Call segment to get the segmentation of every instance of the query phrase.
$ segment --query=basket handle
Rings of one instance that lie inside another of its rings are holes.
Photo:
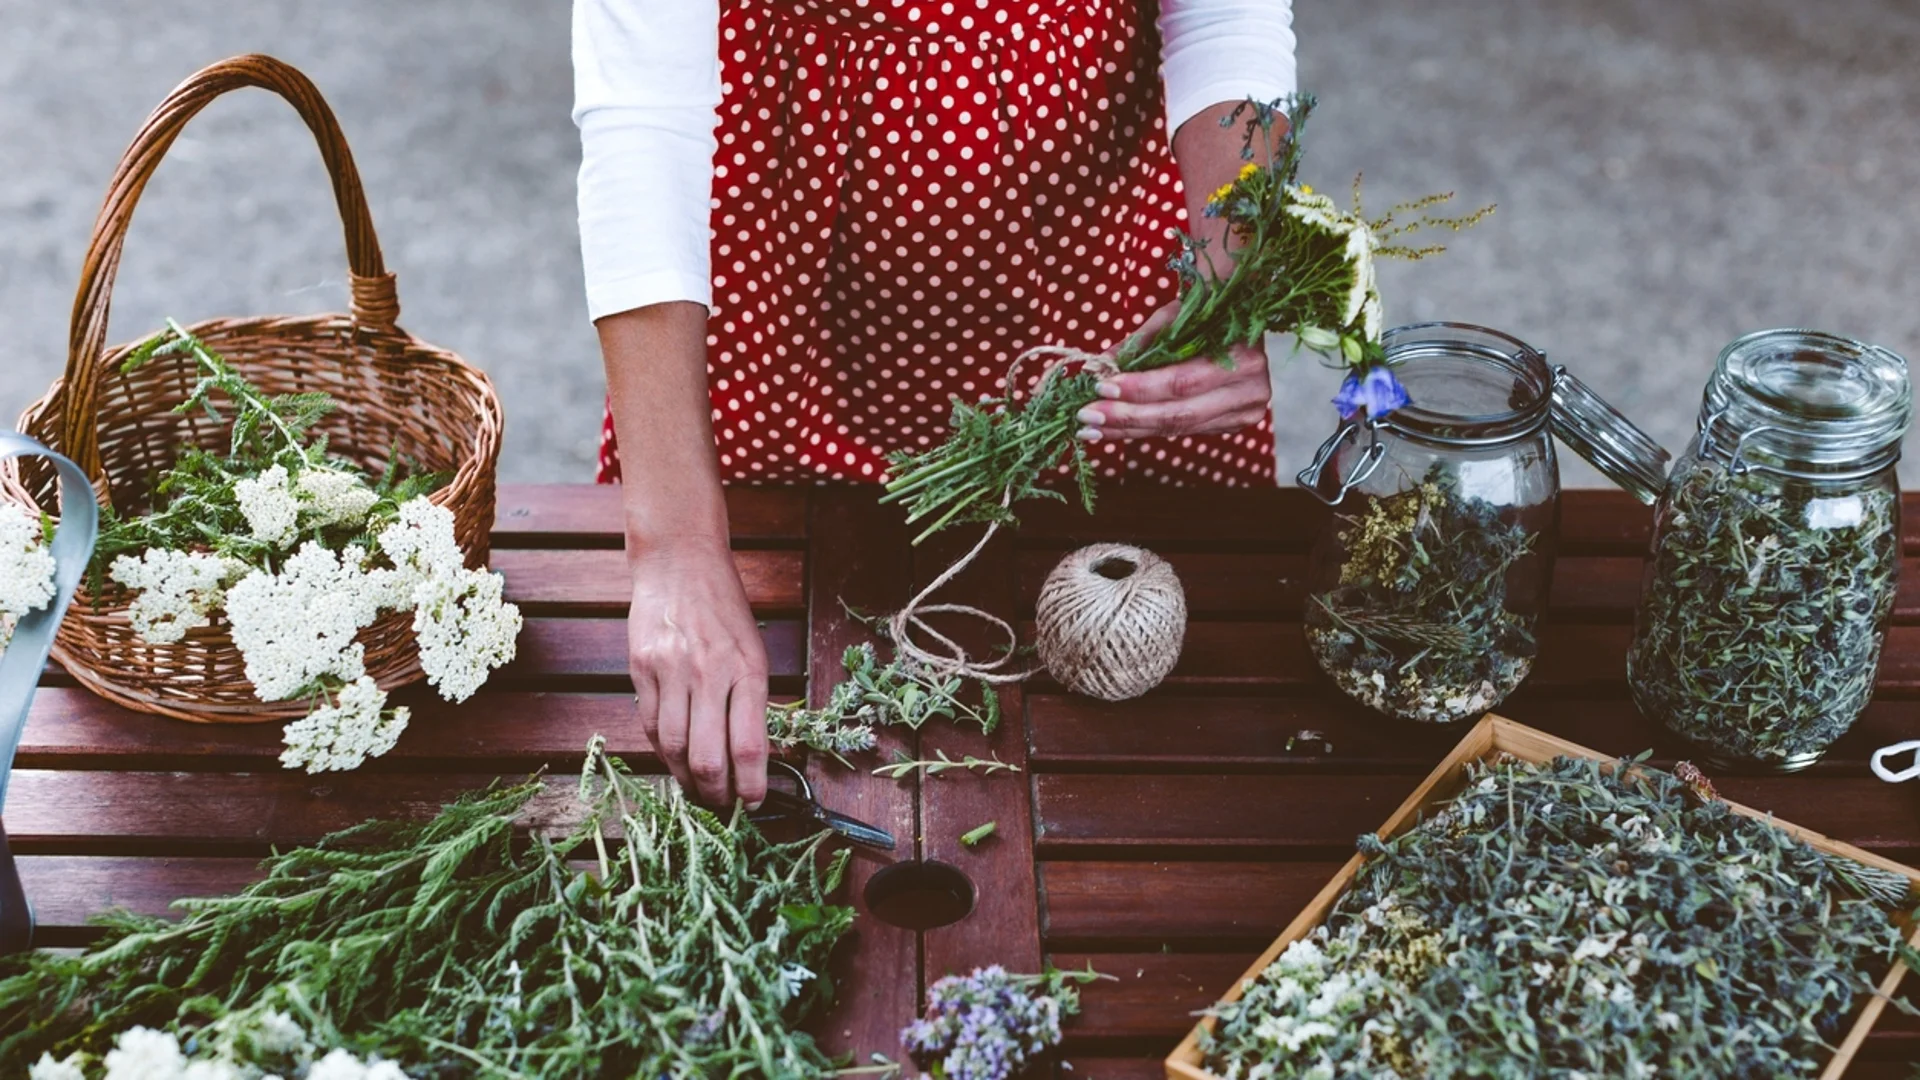
[[[359,325],[375,331],[391,331],[400,313],[393,277],[386,269],[358,173],[336,119],[313,83],[295,68],[269,56],[251,54],[223,60],[198,71],[176,87],[149,116],[121,158],[94,226],[73,307],[62,406],[61,448],[96,482],[103,480],[96,423],[98,392],[113,288],[125,236],[139,197],[160,162],[189,120],[218,97],[236,89],[253,86],[272,91],[288,101],[311,129],[330,177],[343,226],[350,274],[352,317]]]

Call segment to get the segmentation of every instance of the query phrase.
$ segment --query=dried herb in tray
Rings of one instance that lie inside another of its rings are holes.
[[[1362,836],[1363,866],[1322,927],[1294,943],[1233,1002],[1215,1007],[1219,1027],[1201,1040],[1209,1072],[1231,1079],[1310,1077],[1771,1077],[1812,1075],[1831,1053],[1831,1043],[1893,956],[1909,953],[1882,900],[1907,900],[1904,878],[1877,900],[1888,874],[1819,851],[1761,820],[1739,815],[1667,774],[1644,768],[1611,772],[1594,760],[1561,758],[1544,767],[1510,759],[1471,764],[1465,789],[1428,819],[1391,841]]]

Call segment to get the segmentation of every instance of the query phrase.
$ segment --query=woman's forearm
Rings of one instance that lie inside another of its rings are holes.
[[[1205,253],[1216,261],[1216,268],[1222,277],[1228,272],[1223,256],[1230,257],[1225,218],[1208,218],[1204,211],[1211,193],[1235,179],[1246,161],[1242,156],[1248,114],[1222,128],[1221,122],[1245,101],[1228,101],[1209,106],[1183,123],[1173,138],[1173,151],[1181,176],[1189,219],[1188,232],[1197,239],[1205,241]],[[1288,132],[1285,117],[1278,117],[1273,136],[1276,142]],[[1263,141],[1256,137],[1253,144],[1258,164],[1265,165]]]
[[[687,543],[727,543],[728,525],[712,428],[706,364],[706,308],[700,304],[678,301],[651,305],[602,318],[596,323],[605,361],[614,426],[621,451],[625,521],[630,556]]]

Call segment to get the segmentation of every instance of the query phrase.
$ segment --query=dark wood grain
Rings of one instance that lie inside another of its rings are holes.
[[[1041,854],[1146,851],[1215,850],[1222,858],[1240,850],[1280,856],[1292,852],[1351,854],[1354,836],[1377,828],[1417,784],[1417,777],[1305,774],[1274,778],[1261,776],[1041,774],[1035,781]],[[1920,791],[1889,785],[1868,777],[1801,776],[1785,777],[1720,777],[1716,782],[1725,797],[1860,847],[1905,855],[1920,845],[1913,823],[1920,818]]]
[[[526,614],[616,617],[625,617],[631,598],[631,580],[623,550],[536,549],[502,549],[493,553],[489,565],[505,576],[505,598],[521,606]],[[761,616],[804,612],[804,551],[792,549],[747,549],[734,551],[735,564],[753,609]]]
[[[1464,729],[1461,725],[1425,725],[1382,717],[1334,693],[1287,697],[1193,696],[1163,689],[1129,702],[1107,703],[1062,693],[1028,695],[1034,762],[1047,771],[1380,771],[1425,773],[1456,744]],[[1635,754],[1651,748],[1660,762],[1691,757],[1690,749],[1618,697],[1570,698],[1525,687],[1500,709],[1503,715],[1606,753]],[[1862,774],[1872,750],[1920,731],[1920,701],[1888,697],[1871,703],[1859,721],[1814,768],[1815,773]]]
[[[927,980],[997,963],[1014,971],[1038,971],[1041,957],[1038,890],[1033,852],[1032,804],[1027,773],[1028,744],[1022,688],[1016,683],[1000,689],[1004,720],[990,737],[974,727],[939,722],[921,730],[922,757],[942,749],[951,757],[997,758],[1023,771],[985,775],[954,771],[924,780],[920,786],[923,857],[960,867],[975,885],[974,911],[960,922],[925,933],[924,961]],[[1015,605],[1015,561],[1010,543],[999,537],[935,601],[954,596],[1010,621]],[[975,536],[961,535],[916,551],[916,584],[936,578],[975,541]],[[954,638],[977,655],[987,655],[996,642],[976,623],[950,630]],[[989,822],[997,824],[995,833],[974,848],[961,845],[961,834]]]
[[[620,547],[625,531],[619,486],[584,484],[504,484],[499,487],[493,541],[495,547]],[[808,492],[805,488],[734,486],[725,492],[731,532],[737,546],[802,545],[806,538]]]
[[[541,689],[563,688],[620,689],[630,685],[626,620],[609,618],[593,619],[527,618],[524,623],[515,660],[500,670],[489,685]],[[796,678],[805,675],[806,637],[804,621],[795,619],[769,619],[759,623],[772,677]]]
[[[497,780],[493,774],[387,774],[358,772],[317,776],[288,772],[207,774],[176,772],[60,771],[25,769],[14,772],[5,822],[14,851],[24,854],[199,854],[264,855],[270,847],[312,843],[325,835],[374,818],[426,818],[466,791],[486,788]],[[561,778],[529,815],[532,824],[564,818],[571,778]]]
[[[899,1032],[919,1011],[921,988],[921,941],[916,933],[878,921],[867,906],[864,890],[875,872],[896,861],[917,857],[919,826],[916,784],[872,776],[867,765],[851,771],[829,761],[816,763],[809,771],[823,805],[892,831],[899,846],[890,856],[857,849],[848,876],[846,899],[858,912],[857,928],[836,956],[833,971],[839,995],[831,1012],[815,1027],[829,1052],[856,1055],[861,1062],[874,1052],[899,1057]],[[809,698],[819,706],[844,675],[841,657],[848,644],[870,639],[866,631],[846,617],[840,601],[864,610],[883,611],[897,607],[907,596],[911,570],[906,531],[898,513],[877,506],[873,492],[828,488],[815,493],[809,530],[812,539]],[[877,749],[880,761],[896,752],[915,754],[918,744],[912,733],[897,728],[881,730]]]
[[[78,940],[89,919],[107,908],[122,908],[141,915],[173,916],[172,902],[180,898],[231,895],[261,877],[258,860],[246,858],[178,858],[135,856],[103,857],[65,856],[23,856],[16,861],[25,891],[33,900],[38,926],[37,936],[43,946]]]
[[[1044,863],[1041,867],[1047,901],[1046,938],[1050,948],[1157,950],[1244,943],[1263,949],[1339,870],[1338,861],[1264,862],[1068,861]]]

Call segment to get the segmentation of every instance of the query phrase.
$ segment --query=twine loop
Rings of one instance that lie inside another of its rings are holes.
[[[1018,646],[1017,630],[1008,621],[970,604],[927,604],[928,598],[963,572],[979,555],[997,533],[1001,522],[992,522],[970,550],[887,619],[887,629],[899,655],[936,676],[961,676],[994,685],[1017,683],[1031,676],[1038,668],[1012,669]],[[1103,376],[1120,371],[1111,356],[1054,344],[1030,348],[1012,359],[1003,381],[1004,393],[1011,403],[1022,367],[1031,360],[1045,361],[1035,387],[1037,394],[1072,365]],[[977,660],[960,644],[928,624],[923,617],[936,614],[958,615],[987,623],[1000,643],[998,658]],[[1011,504],[1012,487],[1004,489],[999,503],[1003,510]],[[931,640],[928,645],[914,639],[916,632]]]

